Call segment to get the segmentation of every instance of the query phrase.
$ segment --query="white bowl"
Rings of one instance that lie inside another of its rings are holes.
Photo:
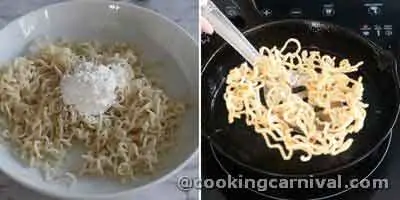
[[[36,169],[27,167],[14,157],[13,150],[4,145],[0,145],[0,169],[14,179],[26,186],[43,193],[60,198],[91,199],[119,198],[149,187],[170,177],[177,171],[185,166],[197,151],[198,145],[198,47],[196,42],[181,28],[173,22],[154,12],[144,8],[125,3],[97,1],[75,1],[56,4],[45,7],[19,18],[12,22],[0,31],[0,62],[8,61],[24,53],[30,44],[38,38],[45,38],[52,40],[62,38],[73,41],[81,41],[96,40],[101,42],[118,41],[123,41],[135,44],[142,51],[145,62],[162,62],[156,71],[161,77],[161,82],[165,87],[168,94],[180,98],[192,105],[186,114],[178,134],[177,145],[162,161],[162,168],[153,175],[148,177],[139,179],[124,185],[114,180],[98,178],[83,178],[79,177],[78,181],[69,188],[64,185],[46,181],[42,178],[42,174]]]

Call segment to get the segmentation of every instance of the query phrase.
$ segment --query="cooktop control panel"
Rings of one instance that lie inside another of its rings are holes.
[[[399,45],[398,30],[400,26],[400,3],[396,0],[377,0],[373,1],[361,0],[315,0],[311,1],[307,0],[212,0],[228,17],[240,30],[247,30],[257,25],[273,21],[285,19],[310,19],[331,22],[349,28],[363,36],[368,38],[385,48],[392,51],[397,54]],[[215,35],[210,36],[202,34],[202,56],[204,63],[211,54],[222,42],[221,38]]]

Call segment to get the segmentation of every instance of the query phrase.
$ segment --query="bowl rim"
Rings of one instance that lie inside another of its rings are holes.
[[[189,164],[189,162],[193,161],[199,153],[199,146],[197,145],[193,152],[183,161],[180,163],[173,169],[153,180],[137,187],[133,187],[122,191],[116,192],[98,194],[92,193],[73,193],[61,190],[62,192],[37,185],[30,182],[25,179],[10,173],[0,164],[0,170],[9,177],[25,187],[46,195],[52,197],[72,199],[105,199],[119,197],[125,197],[134,193],[148,189],[153,186],[163,182],[177,174],[180,171]],[[198,48],[198,44],[192,35],[186,30],[178,24],[164,15],[152,10],[133,3],[125,2],[101,1],[92,0],[80,1],[72,0],[74,1],[68,1],[55,3],[47,5],[31,11],[21,16],[14,19],[8,23],[4,27],[0,29],[0,32],[17,23],[28,16],[45,11],[46,10],[69,5],[89,4],[106,5],[115,5],[147,13],[155,16],[161,19],[166,23],[178,29],[178,31],[182,33],[182,35],[188,38],[196,48]]]

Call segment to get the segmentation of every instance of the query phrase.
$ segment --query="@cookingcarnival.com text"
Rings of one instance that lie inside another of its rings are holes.
[[[185,176],[179,177],[177,181],[177,186],[179,190],[184,191],[195,189],[211,189],[216,188],[223,189],[221,188],[236,189],[253,189],[259,191],[266,191],[269,189],[343,189],[341,188],[350,189],[389,189],[389,179],[352,179],[348,181],[343,181],[342,175],[338,175],[334,178],[316,178],[312,177],[308,178],[282,178],[260,179],[255,179],[245,178],[242,176],[235,177],[229,176],[223,179],[202,179]]]

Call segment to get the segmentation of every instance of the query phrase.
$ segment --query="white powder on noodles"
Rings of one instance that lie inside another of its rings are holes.
[[[103,65],[97,65],[92,62],[81,62],[71,74],[64,75],[64,76],[61,82],[61,86],[62,96],[65,104],[74,106],[81,114],[86,116],[103,114],[114,102],[117,96],[115,92],[118,87],[122,88],[126,86],[127,82],[127,78],[125,70],[120,65],[120,63],[113,63],[107,66]]]
[[[61,82],[61,89],[64,102],[68,105],[73,105],[80,113],[90,115],[95,115],[104,113],[112,104],[116,97],[115,91],[117,84],[115,74],[110,69],[103,65],[97,66],[93,63],[89,62],[84,62],[79,65],[73,73],[64,76]]]

